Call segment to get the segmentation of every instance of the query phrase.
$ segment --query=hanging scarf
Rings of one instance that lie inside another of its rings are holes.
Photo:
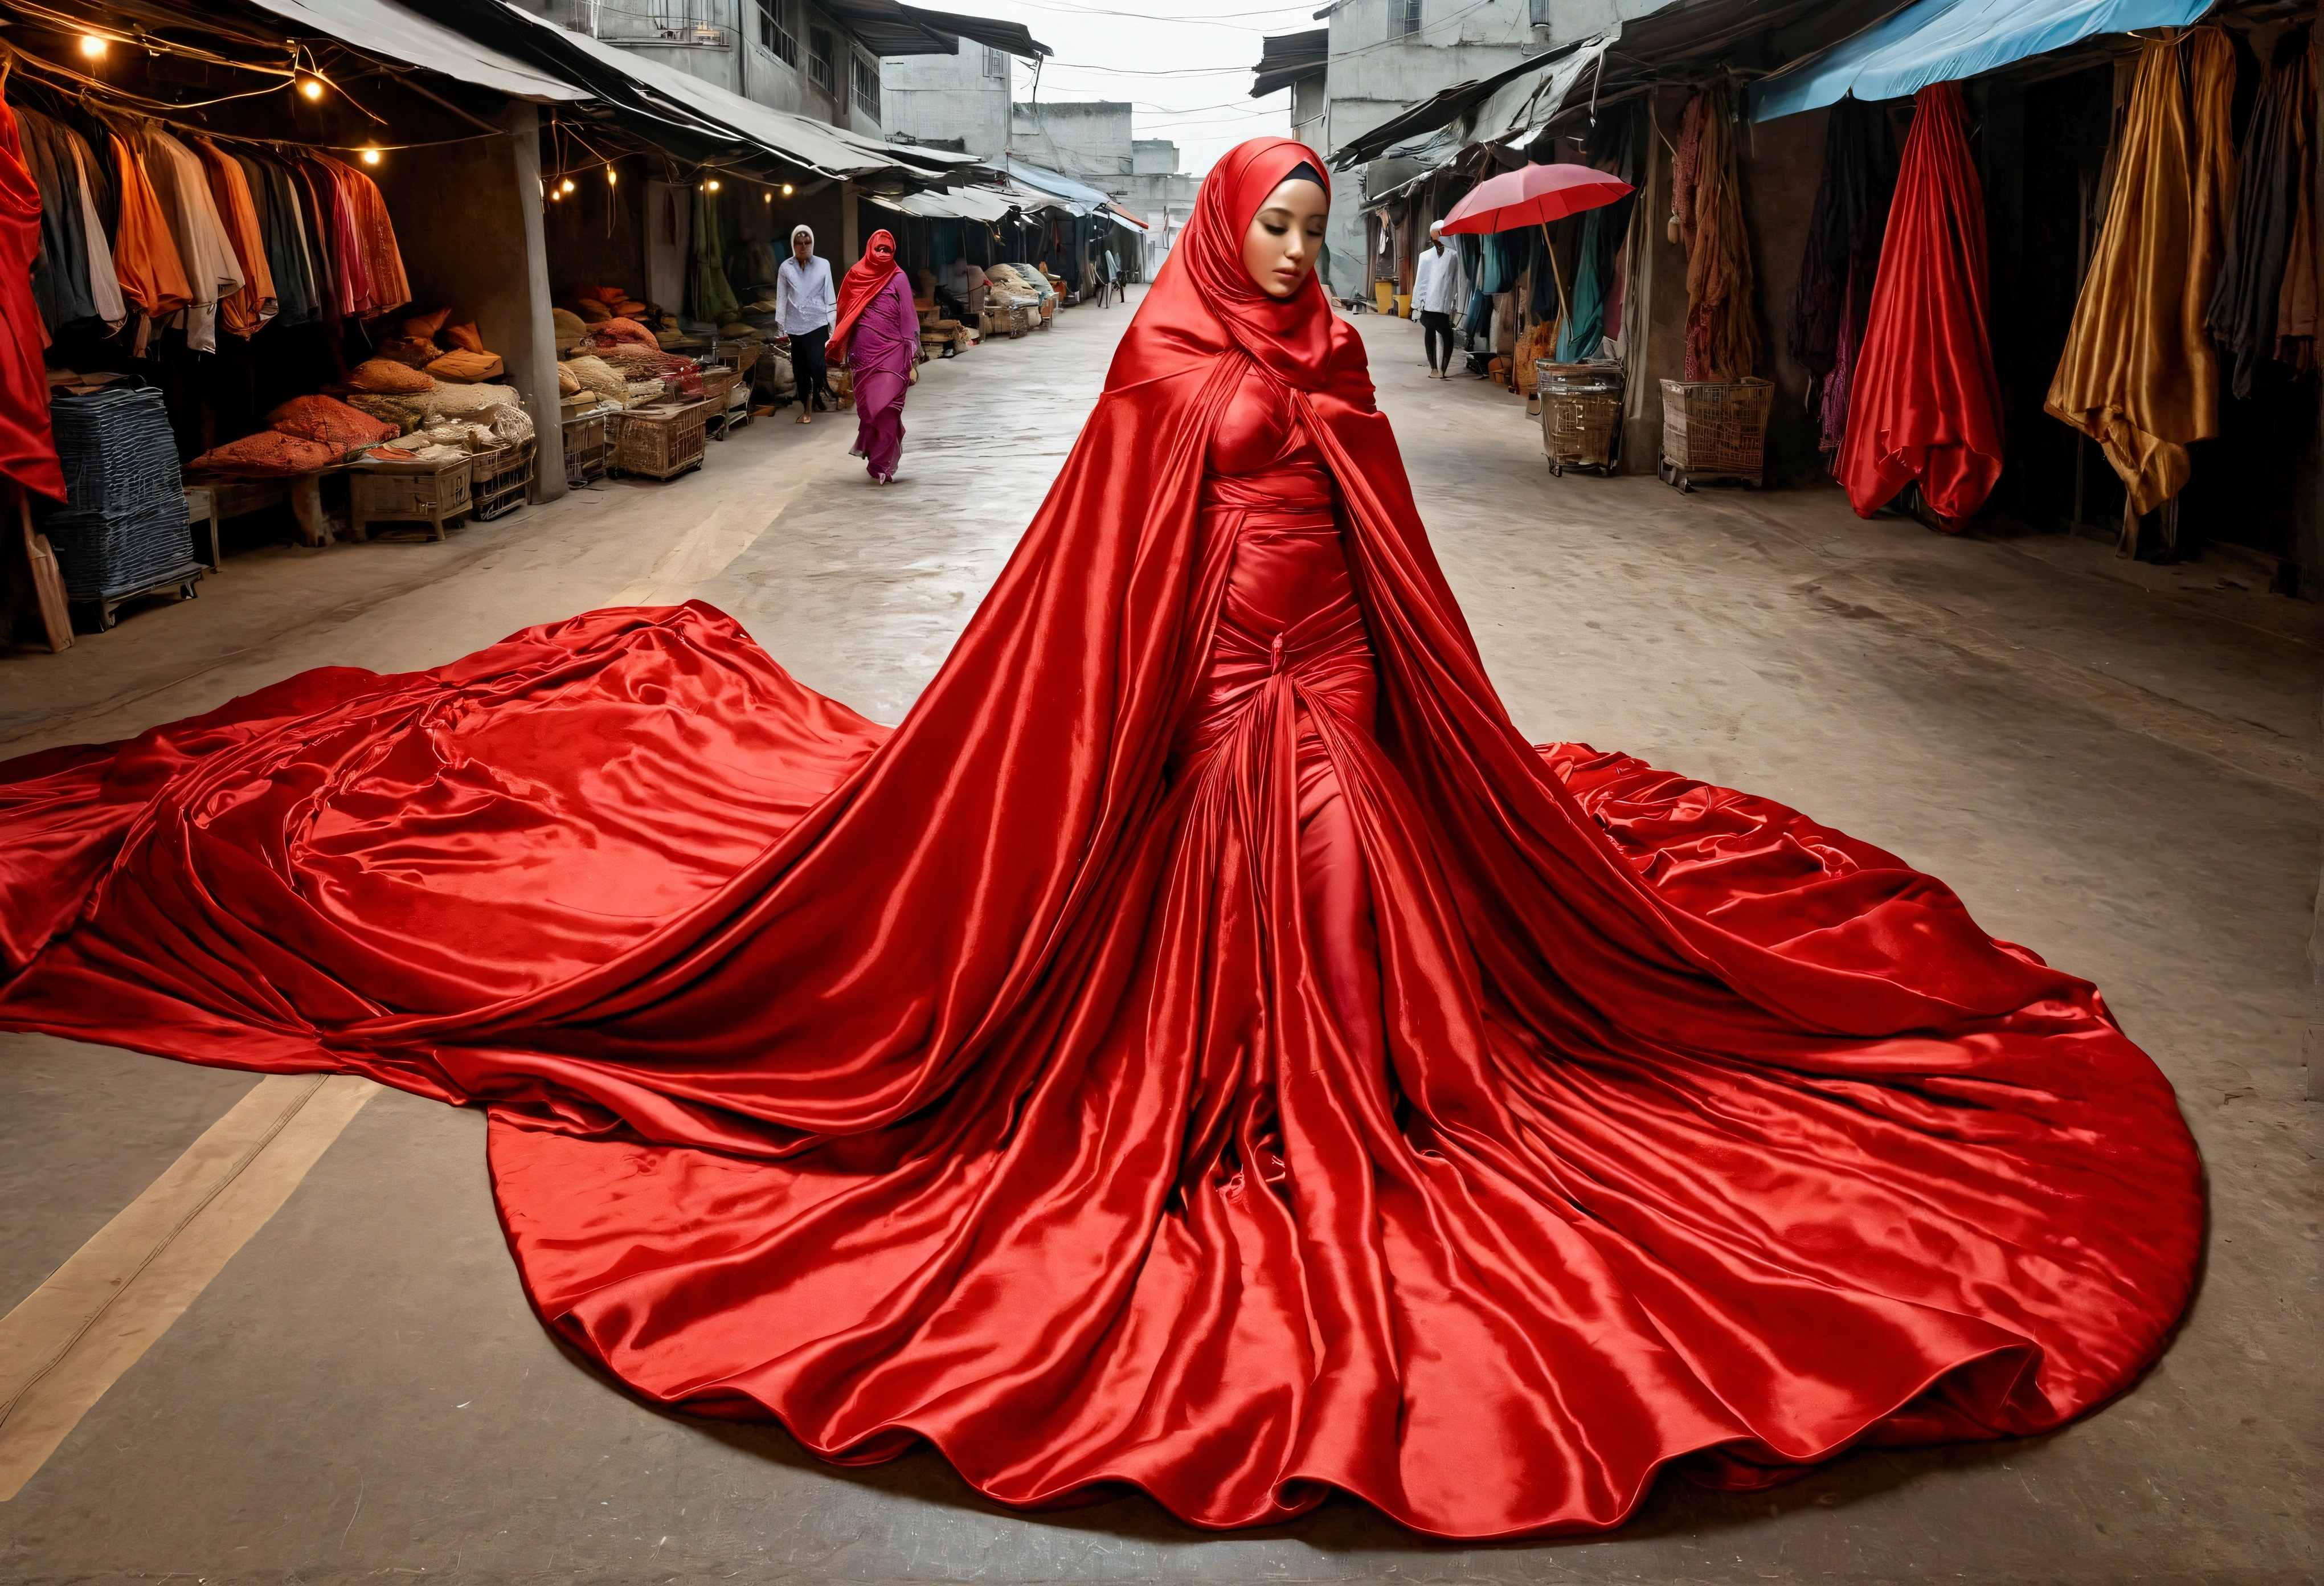
[[[1981,188],[1966,139],[1966,115],[1958,85],[1944,83],[1921,89],[1889,217],[1837,472],[1858,516],[1868,517],[1914,481],[1942,528],[1958,532],[1982,505],[2003,467],[2000,395],[1986,332],[1987,246]]]
[[[1737,382],[1753,374],[1759,348],[1751,302],[1753,277],[1740,197],[1729,97],[1724,88],[1697,91],[1685,108],[1677,158],[1674,161],[1674,192],[1688,259],[1684,373],[1688,381]]]
[[[739,308],[739,300],[722,266],[724,254],[722,218],[716,195],[705,191],[695,194],[692,207],[692,259],[687,279],[687,312],[696,319],[715,325],[729,318]]]
[[[2236,78],[2233,48],[2222,29],[2206,27],[2144,43],[2116,158],[2116,175],[2104,226],[2081,287],[2069,337],[2047,396],[2045,410],[2096,440],[2127,488],[2127,515],[2151,513],[2184,487],[2192,470],[2189,445],[2218,434],[2218,359],[2205,327],[2222,251],[2223,205],[2233,184],[2233,152],[2227,118]]]
[[[1886,220],[1887,186],[1880,152],[1886,137],[1885,116],[1849,96],[1831,107],[1824,162],[1794,300],[1788,344],[1793,357],[1814,377],[1809,405],[1820,414],[1821,449],[1837,454],[1844,436],[1852,376],[1872,296],[1881,232]]]
[[[1616,261],[1628,232],[1637,195],[1632,157],[1633,119],[1627,115],[1612,119],[1593,142],[1591,164],[1632,183],[1634,190],[1611,204],[1587,212],[1580,244],[1570,313],[1561,330],[1556,356],[1560,362],[1579,363],[1595,356],[1605,336],[1619,281]]]
[[[862,257],[849,268],[840,284],[836,298],[836,318],[827,346],[829,356],[844,361],[847,337],[877,291],[898,274],[895,238],[882,228],[871,235]]]
[[[2316,94],[2310,29],[2290,30],[2279,41],[2253,107],[2246,135],[2244,166],[2236,187],[2235,210],[2216,287],[2209,304],[2206,328],[2230,363],[2230,388],[2237,399],[2249,398],[2263,369],[2278,355],[2279,326],[2287,291],[2298,292],[2301,274],[2289,268],[2304,219],[2312,235],[2311,144]]]

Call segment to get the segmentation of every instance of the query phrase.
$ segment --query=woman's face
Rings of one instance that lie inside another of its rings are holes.
[[[1302,287],[1314,268],[1323,242],[1328,202],[1321,186],[1304,178],[1295,178],[1279,184],[1264,200],[1247,229],[1242,248],[1243,263],[1253,282],[1271,298],[1286,299]]]

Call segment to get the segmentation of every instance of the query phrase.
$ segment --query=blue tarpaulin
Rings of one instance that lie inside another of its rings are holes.
[[[1750,87],[1745,107],[1748,120],[1766,121],[1833,104],[1849,94],[1867,102],[1907,97],[1930,84],[1969,78],[2103,33],[2190,25],[2212,8],[2213,0],[1917,0],[1881,22]]]

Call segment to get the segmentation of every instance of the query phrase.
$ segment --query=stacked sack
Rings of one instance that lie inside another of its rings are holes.
[[[174,440],[160,392],[115,386],[85,394],[60,396],[50,406],[54,438],[67,485],[67,506],[46,516],[42,528],[52,543],[69,600],[93,601],[136,591],[193,570],[182,483]]]

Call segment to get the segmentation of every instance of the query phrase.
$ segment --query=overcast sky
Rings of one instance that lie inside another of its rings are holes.
[[[1255,100],[1249,96],[1263,36],[1321,27],[1312,17],[1323,0],[1260,9],[1265,0],[1113,0],[1122,8],[1059,0],[964,0],[963,9],[1022,23],[1056,53],[1040,69],[1039,100],[1128,100],[1133,104],[1133,136],[1170,139],[1180,146],[1180,170],[1200,176],[1232,145],[1254,135],[1288,134],[1288,89]],[[1033,71],[1021,60],[1016,68],[1016,98],[1031,96]]]

